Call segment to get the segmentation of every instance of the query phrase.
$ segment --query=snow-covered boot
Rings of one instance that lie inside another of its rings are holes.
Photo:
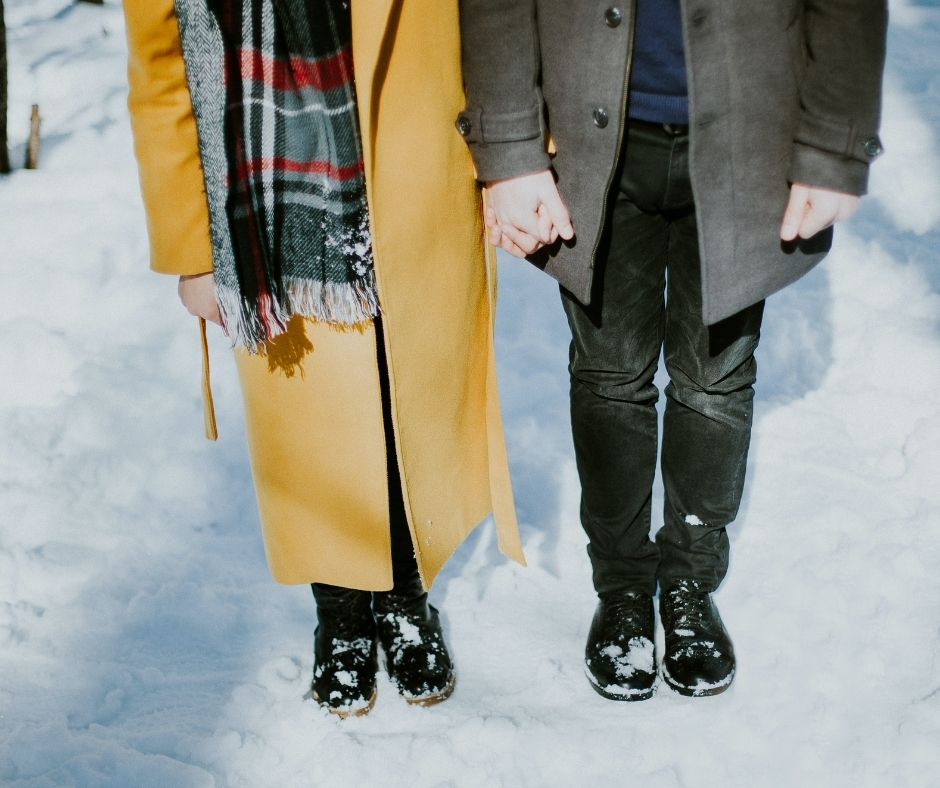
[[[396,578],[394,590],[374,593],[374,608],[377,624],[379,641],[385,654],[387,674],[408,703],[428,706],[444,701],[453,692],[455,681],[455,671],[443,637],[438,611],[427,603],[427,594],[423,589],[418,571],[414,570]]]
[[[662,665],[663,678],[670,687],[680,694],[688,696],[706,696],[719,694],[728,688],[734,677],[735,661],[732,643],[710,594],[703,591],[697,582],[686,580],[660,593],[660,612],[665,634],[665,652]]]
[[[314,675],[311,690],[312,697],[331,712],[343,717],[364,715],[370,711],[376,699],[377,648],[376,641],[376,626],[371,607],[372,592],[344,588],[317,583],[312,586],[317,605],[318,626],[314,637]]]
[[[654,637],[655,618],[652,598],[647,594],[625,591],[602,592],[589,632],[585,653],[586,675],[592,687],[605,698],[622,701],[636,701],[650,698],[654,691],[657,673],[656,668]]]

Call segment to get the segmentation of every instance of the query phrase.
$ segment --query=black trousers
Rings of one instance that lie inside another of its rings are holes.
[[[377,357],[379,370],[386,449],[390,518],[391,544],[394,583],[396,587],[413,575],[418,569],[411,535],[407,519],[397,458],[395,438],[391,413],[390,387],[382,321],[380,317],[375,317],[377,345]]]
[[[596,591],[629,590],[652,594],[685,578],[700,581],[708,591],[717,587],[728,569],[729,552],[726,526],[735,519],[741,500],[751,428],[756,349],[763,310],[763,302],[708,328],[701,319],[701,279],[697,222],[688,167],[688,129],[630,121],[619,165],[620,177],[595,273],[595,297],[587,308],[562,290],[563,302],[573,337],[570,350],[571,414],[577,465],[582,486],[581,519],[588,538]],[[657,458],[658,423],[655,407],[659,392],[652,382],[663,351],[668,375],[661,461],[665,495],[664,527],[650,540],[652,488]]]

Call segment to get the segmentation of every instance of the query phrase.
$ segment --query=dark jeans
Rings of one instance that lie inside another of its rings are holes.
[[[572,430],[582,490],[581,515],[597,592],[629,590],[655,594],[657,580],[664,589],[683,579],[698,580],[706,590],[715,590],[727,572],[729,549],[726,527],[736,516],[741,500],[751,428],[756,349],[763,309],[762,302],[708,328],[701,319],[701,280],[696,215],[688,169],[687,129],[630,121],[620,162],[622,173],[595,271],[595,297],[587,308],[563,291],[562,296],[573,337],[570,352]],[[652,384],[662,350],[668,373],[661,462],[665,494],[664,527],[650,540],[652,488],[657,456],[657,388]]]

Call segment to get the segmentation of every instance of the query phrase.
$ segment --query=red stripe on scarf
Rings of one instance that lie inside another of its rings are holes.
[[[236,168],[236,176],[239,181],[243,181],[263,171],[278,171],[327,175],[330,178],[341,181],[351,180],[362,174],[364,167],[361,159],[354,164],[341,167],[335,166],[330,162],[321,160],[299,161],[289,159],[282,157],[261,157],[248,160]]]
[[[242,78],[246,80],[259,81],[277,90],[291,90],[305,87],[323,91],[339,88],[353,81],[353,68],[351,50],[347,47],[335,55],[323,59],[309,60],[299,57],[292,57],[288,60],[271,58],[258,50],[245,48],[239,51]]]

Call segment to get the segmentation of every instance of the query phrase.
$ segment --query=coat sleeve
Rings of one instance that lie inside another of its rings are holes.
[[[199,274],[213,271],[209,217],[194,114],[187,82],[178,26],[172,0],[125,0],[124,4],[129,53],[129,106],[142,193],[146,212],[151,254],[151,269],[168,274]]]
[[[538,86],[540,63],[539,46],[535,15],[535,0],[460,0],[464,78],[467,100],[465,109],[458,117],[456,126],[470,147],[479,181],[496,180],[546,170],[551,164],[546,148],[541,96]]]
[[[789,173],[789,181],[859,195],[867,191],[869,163],[882,151],[877,134],[880,120],[882,79],[886,43],[887,9],[885,0],[805,0],[803,21],[806,71],[800,92],[802,111],[794,142],[794,151]]]

